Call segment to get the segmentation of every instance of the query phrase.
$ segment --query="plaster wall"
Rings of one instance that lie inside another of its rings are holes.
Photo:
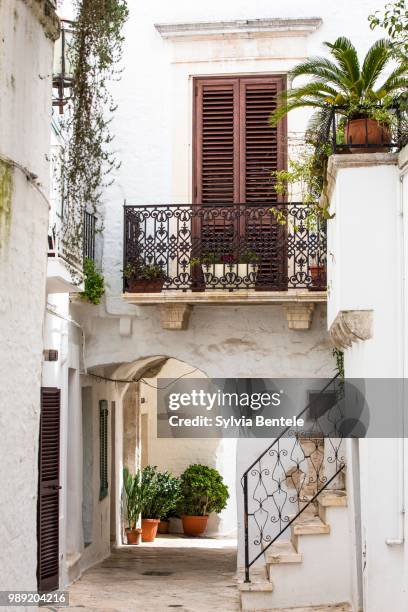
[[[1,468],[0,483],[1,494],[0,501],[0,572],[2,589],[36,590],[37,546],[36,539],[39,419],[40,411],[40,384],[43,342],[43,326],[45,295],[48,204],[43,194],[48,194],[49,178],[49,163],[46,156],[48,151],[51,91],[50,76],[54,43],[47,38],[36,16],[24,2],[8,2],[0,2],[0,99],[0,285],[1,289],[0,302],[0,384],[1,394],[0,427],[3,436],[0,451]],[[4,158],[25,167],[37,177],[38,190],[20,168],[6,163]]]
[[[406,208],[406,150],[400,154],[400,169],[397,158],[392,165],[380,164],[373,167],[345,168],[338,171],[333,198],[333,211],[337,214],[329,224],[328,238],[330,295],[328,302],[328,322],[329,326],[340,309],[372,309],[374,318],[373,338],[356,344],[345,351],[345,377],[399,378],[406,375],[407,336],[406,327],[406,290],[404,276],[406,261],[406,220],[401,214]],[[381,612],[391,600],[395,610],[405,610],[408,605],[407,593],[408,589],[407,573],[408,551],[404,538],[407,523],[403,508],[406,503],[406,439],[371,439],[359,440],[359,465],[354,466],[352,486],[361,503],[361,545],[357,546],[359,570],[362,574],[364,611]],[[401,436],[404,435],[404,413],[406,409],[406,397],[395,400],[400,402]],[[386,494],[379,493],[385,482]]]

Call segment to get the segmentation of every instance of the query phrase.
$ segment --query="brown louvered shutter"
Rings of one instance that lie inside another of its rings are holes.
[[[279,95],[285,86],[285,78],[281,76],[250,77],[196,79],[195,87],[194,138],[194,202],[196,206],[227,204],[245,204],[249,206],[230,213],[224,209],[218,214],[212,210],[211,219],[194,220],[193,235],[201,241],[201,250],[209,252],[232,252],[237,244],[257,252],[262,259],[257,278],[257,289],[287,289],[286,228],[279,225],[269,212],[270,206],[279,202],[279,197],[274,188],[272,172],[286,167],[286,122],[282,121],[276,129],[269,126],[269,116],[276,107]]]
[[[269,212],[271,206],[278,204],[280,198],[275,189],[272,172],[286,168],[286,122],[282,121],[278,127],[271,127],[269,123],[270,114],[277,107],[278,97],[284,87],[283,77],[267,77],[263,78],[240,78],[240,197],[242,202],[251,206],[246,208],[245,223],[241,223],[241,232],[245,237],[246,244],[261,257],[261,261],[257,277],[256,290],[287,290],[287,280],[286,226],[281,226]]]
[[[263,78],[240,78],[240,201],[244,203],[274,203],[278,201],[278,195],[273,187],[273,179],[270,173],[284,168],[286,161],[284,155],[286,140],[284,132],[284,122],[278,128],[269,126],[269,118],[272,111],[276,108],[278,96],[283,88],[283,81],[281,77],[267,77]]]
[[[38,564],[37,575],[39,592],[58,590],[59,582],[59,498],[60,442],[60,389],[44,387],[41,390],[41,408],[39,446],[39,484],[37,529],[38,549]]]

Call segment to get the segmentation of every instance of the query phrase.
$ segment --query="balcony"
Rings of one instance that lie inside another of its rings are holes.
[[[47,293],[56,293],[77,292],[82,290],[83,272],[83,262],[84,258],[95,259],[95,250],[96,216],[85,211],[83,220],[82,235],[78,241],[78,244],[67,245],[64,241],[61,235],[61,229],[55,228],[49,231],[48,242]]]
[[[294,202],[274,205],[270,204],[165,204],[141,206],[124,205],[124,272],[123,289],[125,302],[137,304],[256,303],[302,303],[312,305],[326,300],[326,230],[318,221],[310,222],[310,205]]]

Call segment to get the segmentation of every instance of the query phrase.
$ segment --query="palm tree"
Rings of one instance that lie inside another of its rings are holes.
[[[375,111],[385,111],[392,104],[396,102],[408,85],[408,62],[401,61],[391,72],[388,77],[384,77],[385,70],[392,58],[392,50],[390,42],[386,39],[377,40],[368,51],[361,66],[357,52],[350,40],[340,36],[334,43],[325,42],[324,45],[328,48],[333,59],[322,57],[313,57],[297,65],[290,73],[293,78],[301,76],[312,77],[309,82],[284,93],[276,109],[270,117],[271,124],[276,125],[287,113],[296,108],[309,107],[317,109],[309,127],[314,131],[319,131],[328,127],[333,108],[337,107],[339,114],[346,116],[350,119],[375,116]]]

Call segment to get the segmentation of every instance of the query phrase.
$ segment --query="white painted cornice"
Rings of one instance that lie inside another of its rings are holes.
[[[312,33],[318,29],[322,23],[322,19],[317,17],[309,18],[290,18],[286,19],[278,18],[272,18],[240,20],[201,22],[173,23],[155,24],[157,30],[164,39],[176,41],[179,40],[200,40],[229,37],[248,38],[282,36],[304,36]]]

